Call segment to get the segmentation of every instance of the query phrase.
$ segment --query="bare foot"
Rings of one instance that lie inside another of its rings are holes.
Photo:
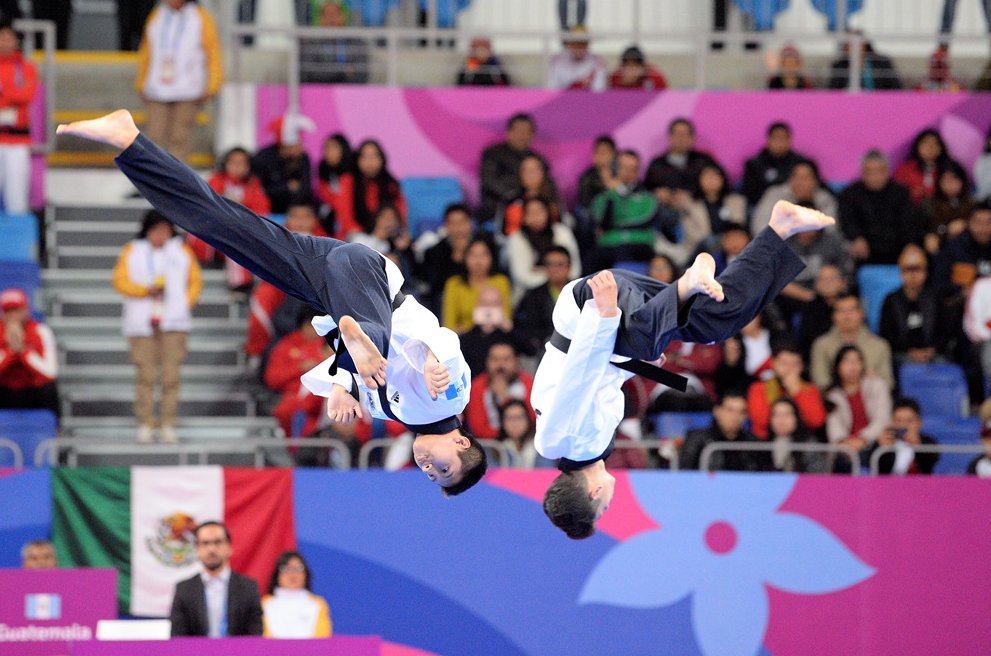
[[[62,124],[57,127],[57,134],[75,136],[95,142],[107,144],[123,150],[130,146],[138,136],[139,132],[130,113],[126,110],[118,110],[99,118],[73,122],[69,124]]]
[[[338,322],[341,335],[356,367],[366,386],[370,389],[376,389],[381,385],[385,384],[387,361],[353,318],[349,316],[342,316]]]
[[[696,294],[704,294],[719,302],[724,301],[724,293],[721,284],[715,280],[715,263],[711,255],[707,253],[700,253],[690,267],[677,282],[679,302],[684,302]]]
[[[829,226],[835,225],[835,219],[813,209],[799,206],[787,201],[781,200],[774,205],[768,226],[775,231],[782,239],[786,239],[795,234],[822,229]]]

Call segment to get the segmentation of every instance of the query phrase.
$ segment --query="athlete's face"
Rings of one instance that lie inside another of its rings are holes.
[[[460,482],[462,477],[462,465],[459,453],[469,448],[470,444],[468,438],[462,435],[459,431],[455,430],[445,434],[423,434],[416,437],[413,444],[413,458],[417,466],[428,478],[432,482],[444,487],[449,487]]]

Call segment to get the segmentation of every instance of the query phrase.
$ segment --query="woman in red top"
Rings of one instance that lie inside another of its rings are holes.
[[[887,384],[877,376],[866,370],[863,354],[856,346],[849,345],[841,348],[834,359],[832,384],[825,398],[834,406],[828,415],[826,425],[827,437],[831,443],[851,446],[863,455],[891,421],[891,395]]]
[[[327,136],[323,145],[323,154],[318,166],[317,194],[321,204],[319,215],[325,230],[330,234],[335,233],[336,218],[334,214],[341,198],[341,178],[350,171],[353,157],[349,142],[343,134],[335,133]]]
[[[502,232],[503,236],[510,236],[519,229],[522,225],[526,202],[532,198],[540,198],[547,204],[552,225],[558,223],[561,218],[561,205],[556,185],[550,176],[547,163],[540,157],[536,155],[530,155],[522,159],[519,170],[519,184],[520,192],[515,199],[509,202],[503,209]]]
[[[353,171],[340,176],[340,191],[337,202],[334,207],[337,218],[336,237],[342,240],[355,231],[371,232],[374,227],[375,217],[381,206],[393,205],[398,211],[405,228],[407,217],[407,207],[397,179],[389,172],[387,158],[381,146],[377,141],[369,139],[362,142],[355,151]]]
[[[933,129],[925,129],[915,137],[908,158],[895,170],[894,181],[908,187],[913,204],[918,205],[924,200],[931,197],[935,190],[939,174],[947,161],[952,161],[945,144],[937,130]]]

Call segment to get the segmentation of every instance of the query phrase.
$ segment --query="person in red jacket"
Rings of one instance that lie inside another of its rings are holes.
[[[620,66],[609,76],[609,88],[652,90],[662,90],[667,88],[668,84],[666,78],[662,73],[646,62],[645,57],[640,48],[634,45],[629,47],[622,53]]]
[[[58,415],[59,407],[55,381],[57,376],[57,348],[52,330],[44,324],[30,318],[28,299],[25,291],[15,288],[9,288],[0,293],[0,370],[0,408],[38,408],[49,409]]]
[[[467,424],[477,439],[497,439],[499,434],[501,406],[510,400],[517,399],[525,402],[532,420],[536,422],[536,416],[529,402],[530,393],[533,385],[533,377],[520,369],[517,351],[510,342],[495,342],[490,345],[486,361],[486,371],[475,377],[472,381],[470,398],[466,411]]]
[[[255,213],[264,215],[270,212],[271,204],[257,176],[252,174],[250,154],[244,148],[236,147],[227,152],[221,160],[218,169],[207,182],[218,194],[243,205]],[[253,278],[248,271],[236,263],[227,259],[218,251],[192,234],[187,234],[186,242],[201,263],[206,264],[216,261],[224,261],[229,289],[247,293],[250,289]]]
[[[4,211],[11,214],[28,213],[30,184],[30,138],[29,107],[35,96],[37,88],[37,74],[34,65],[24,58],[18,47],[18,37],[9,21],[2,21],[0,25],[0,190],[2,194]]]
[[[760,380],[751,384],[748,391],[748,407],[752,433],[760,439],[768,439],[768,428],[772,406],[779,398],[789,398],[797,405],[803,424],[813,433],[824,426],[827,415],[820,392],[815,385],[802,379],[803,361],[798,345],[785,341],[775,345],[772,364],[773,377],[766,380]]]
[[[407,219],[407,206],[398,181],[388,169],[387,157],[381,146],[377,141],[369,139],[362,142],[354,151],[352,171],[340,176],[340,189],[334,208],[336,216],[336,238],[344,240],[352,233],[358,231],[371,232],[374,226],[375,215],[382,206],[391,205],[396,207],[405,228]]]
[[[315,429],[322,414],[324,398],[310,394],[302,385],[299,377],[330,356],[330,349],[325,340],[317,334],[311,323],[315,314],[309,307],[299,314],[299,328],[281,339],[273,349],[266,368],[264,378],[266,385],[272,390],[281,394],[280,400],[271,413],[279,422],[288,437],[309,435]]]

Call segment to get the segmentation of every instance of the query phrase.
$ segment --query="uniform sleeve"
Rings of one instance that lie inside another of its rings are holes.
[[[127,267],[127,259],[133,246],[132,244],[127,244],[120,254],[113,271],[113,283],[116,290],[123,295],[133,297],[146,297],[148,294],[148,288],[134,282],[130,279]]]
[[[183,245],[183,250],[189,259],[189,271],[187,291],[187,301],[190,308],[194,308],[202,289],[202,280],[201,269],[196,257],[192,250],[187,245]]]
[[[402,355],[417,372],[423,373],[426,360],[431,351],[439,362],[447,367],[451,382],[446,391],[438,396],[438,400],[442,399],[446,402],[453,402],[455,406],[460,406],[459,413],[467,404],[472,374],[461,350],[460,339],[456,333],[447,328],[439,326],[431,313],[424,311],[424,315],[430,315],[430,321],[425,318],[419,322],[416,337],[406,340],[402,348]],[[420,376],[421,384],[427,386]]]
[[[610,362],[621,317],[621,312],[613,317],[600,317],[596,303],[594,299],[585,302],[578,320],[569,351],[566,355],[557,386],[550,406],[542,409],[544,413],[539,452],[545,457],[554,459],[564,457],[581,460],[567,446],[573,446],[573,436],[579,433],[586,423],[586,417],[597,412],[597,399],[601,380]]]
[[[300,380],[303,386],[314,395],[325,397],[329,397],[333,387],[336,384],[349,391],[354,390],[355,380],[353,374],[342,368],[338,368],[337,373],[331,376],[328,370],[335,356],[331,356],[301,376]]]
[[[223,67],[222,56],[218,33],[213,16],[206,9],[199,7],[202,24],[202,46],[206,57],[207,77],[207,82],[205,94],[208,98],[218,94],[223,81]]]

